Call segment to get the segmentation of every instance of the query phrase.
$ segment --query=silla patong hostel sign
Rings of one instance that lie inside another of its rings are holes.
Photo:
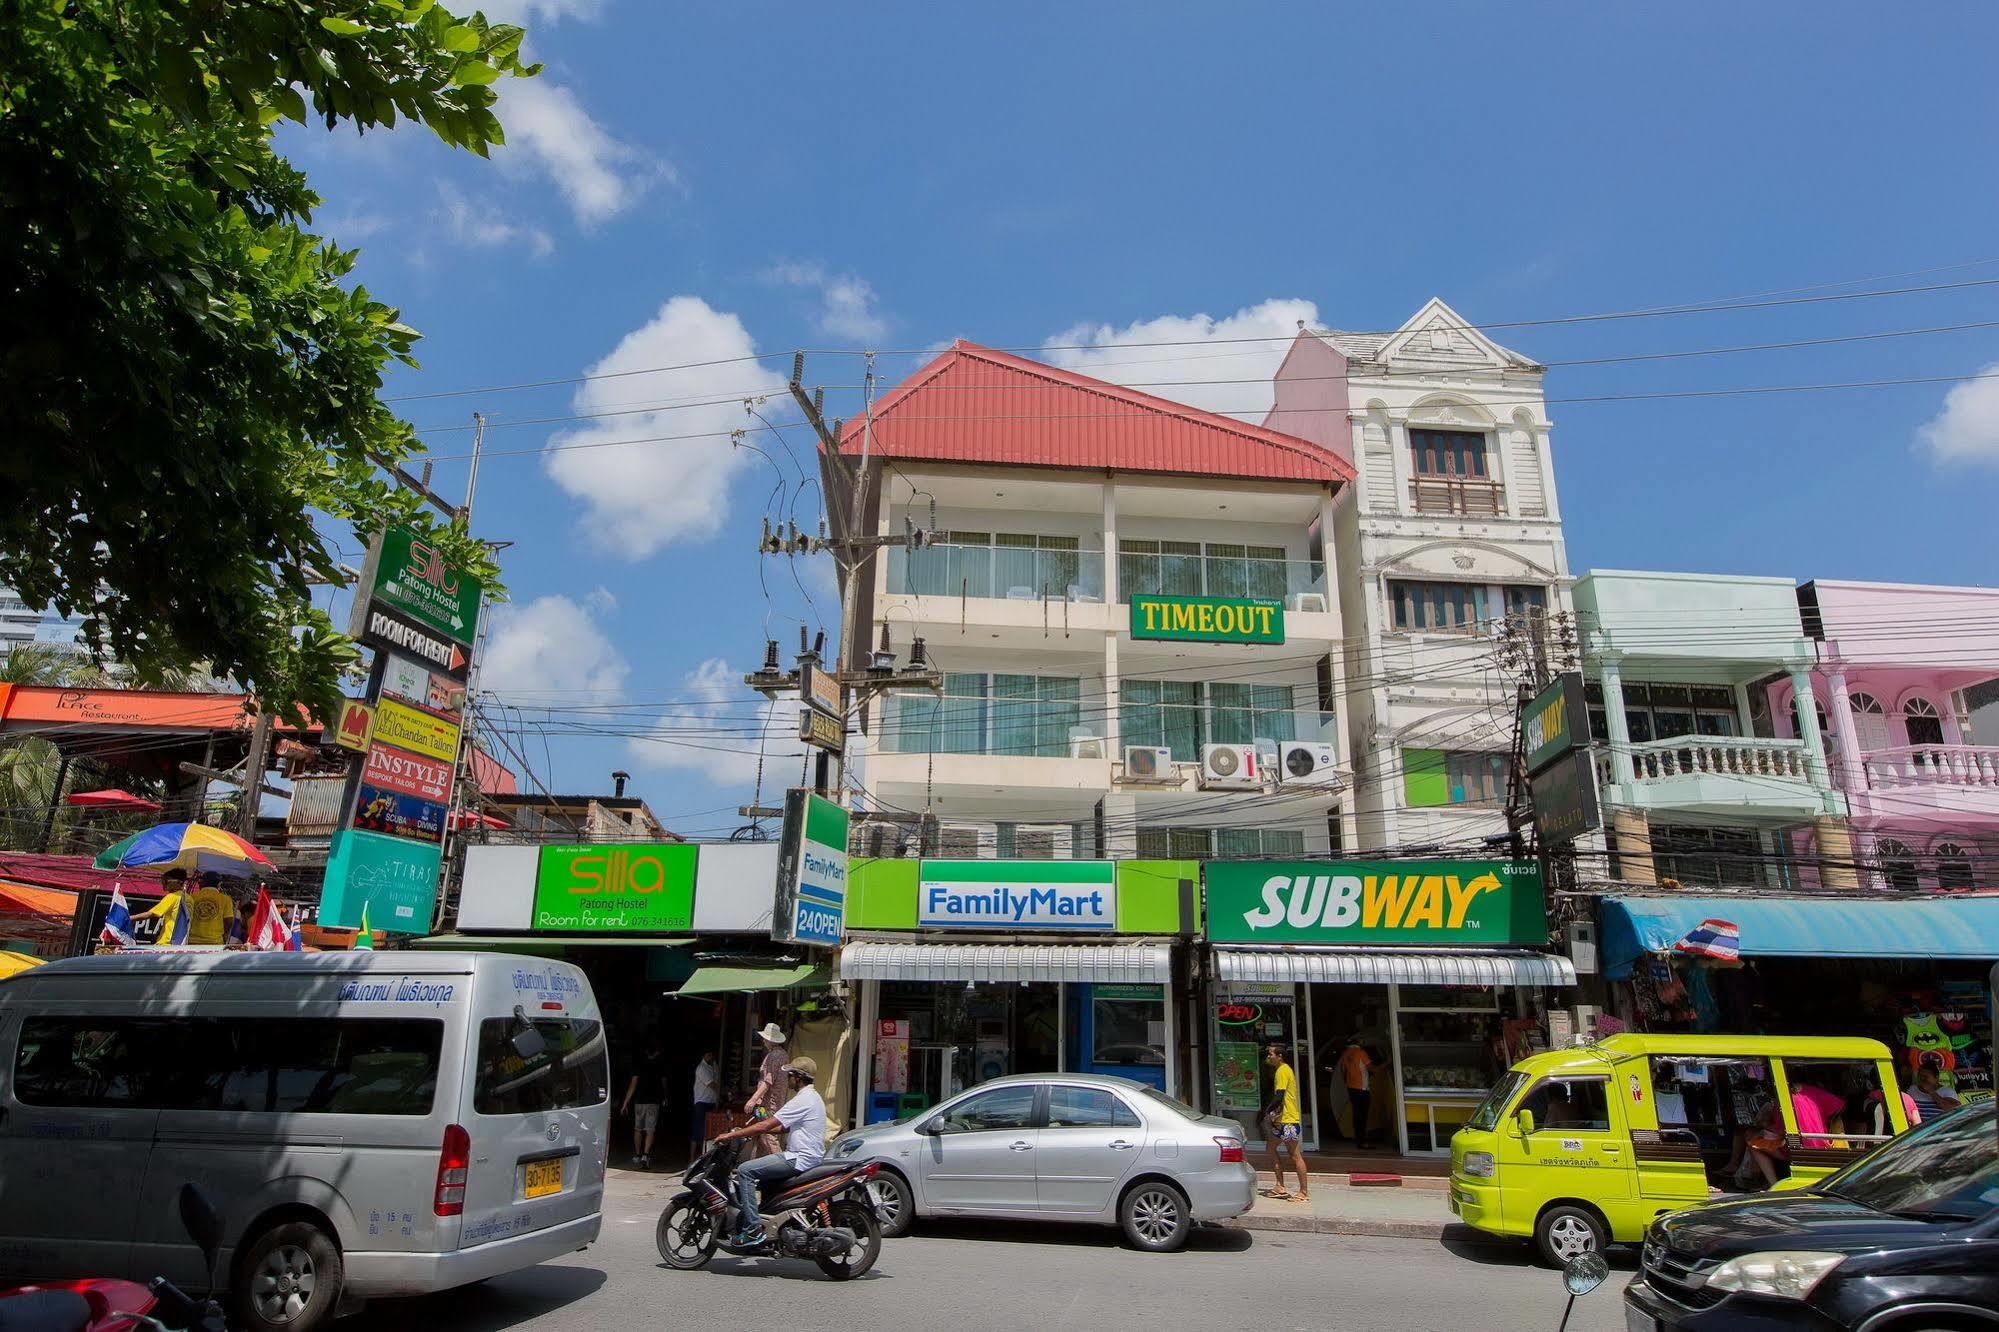
[[[1090,861],[924,860],[919,867],[918,923],[921,928],[1033,929],[1111,932],[1116,924],[1115,866],[1111,861]]]
[[[1495,861],[1285,862],[1211,862],[1205,867],[1207,934],[1215,942],[1253,943],[1458,945],[1467,944],[1546,944],[1545,894],[1539,866],[1528,862]]]
[[[1139,594],[1130,599],[1130,635],[1133,639],[1281,644],[1285,641],[1284,611],[1281,601],[1266,599],[1174,596]]]
[[[540,848],[534,898],[533,926],[537,930],[610,933],[625,932],[648,933],[683,931],[691,929],[697,848],[686,844],[624,844],[545,845]]]

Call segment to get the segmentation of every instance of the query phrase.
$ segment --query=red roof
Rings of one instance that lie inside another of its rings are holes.
[[[873,452],[899,459],[1021,465],[1327,483],[1350,481],[1355,474],[1348,463],[1313,442],[961,340],[884,397],[874,408]],[[855,419],[842,426],[842,453],[860,452],[863,424]]]

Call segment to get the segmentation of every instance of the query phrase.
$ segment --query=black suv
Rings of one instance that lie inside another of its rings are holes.
[[[1939,1116],[1807,1188],[1725,1201],[1661,1217],[1650,1228],[1643,1244],[1641,1273],[1624,1292],[1629,1332],[1675,1329],[1812,1328],[1883,1332],[1999,1330],[1999,1118],[1990,1104]]]

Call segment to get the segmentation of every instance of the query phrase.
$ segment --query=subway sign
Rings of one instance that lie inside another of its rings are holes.
[[[610,933],[683,931],[691,928],[697,848],[686,844],[622,843],[618,844],[547,845],[540,848],[534,898],[533,927],[539,930]]]
[[[1173,596],[1138,594],[1130,599],[1130,635],[1132,639],[1279,644],[1285,643],[1283,603],[1273,599]]]
[[[1529,861],[1440,861],[1210,862],[1205,867],[1207,927],[1211,941],[1236,943],[1383,944],[1544,944],[1548,941],[1541,867]]]

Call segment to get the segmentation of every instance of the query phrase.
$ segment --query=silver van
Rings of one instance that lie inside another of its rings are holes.
[[[239,1326],[258,1332],[311,1332],[363,1298],[420,1294],[473,1282],[583,1248],[599,1236],[609,1113],[607,1047],[594,995],[583,973],[565,963],[491,953],[204,953],[160,951],[57,961],[0,983],[0,1280],[90,1275],[170,1278],[185,1289],[227,1291]],[[198,1185],[223,1216],[225,1245],[212,1275],[182,1229],[176,1202],[183,1184]]]

